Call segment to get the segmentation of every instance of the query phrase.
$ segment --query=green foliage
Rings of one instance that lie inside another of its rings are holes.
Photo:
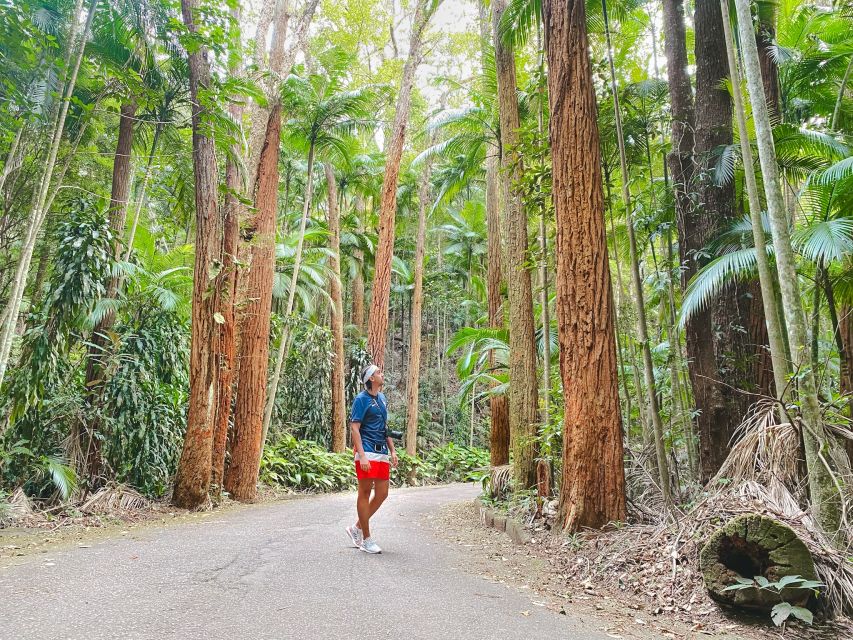
[[[812,591],[815,596],[819,596],[820,591],[825,585],[818,581],[808,580],[798,575],[785,576],[772,583],[765,576],[756,576],[752,579],[736,577],[736,583],[726,587],[723,591],[731,591],[748,589],[752,588],[771,591],[781,596],[784,590],[792,590],[799,589]],[[780,626],[792,616],[805,623],[811,625],[813,621],[813,615],[811,611],[803,607],[795,606],[784,600],[774,606],[771,612],[771,618],[776,626]]]
[[[271,429],[275,432],[287,432],[328,446],[331,440],[330,419],[331,386],[330,381],[333,358],[331,331],[327,328],[301,321],[294,316],[290,321],[292,326],[291,342],[299,347],[289,349],[276,398]]]
[[[338,454],[329,452],[325,448],[310,440],[300,440],[286,433],[273,445],[266,446],[261,460],[260,473],[260,480],[267,484],[276,485],[300,491],[333,491],[354,488],[357,484],[354,467],[354,458],[351,452]]]
[[[273,444],[265,447],[261,463],[260,480],[265,483],[298,491],[324,492],[352,489],[357,486],[354,457],[352,450],[341,453],[332,453],[312,440],[300,440],[286,433]],[[488,473],[489,455],[485,450],[458,446],[451,443],[446,446],[434,449],[423,458],[410,456],[404,452],[398,452],[399,466],[391,469],[391,483],[396,486],[417,485],[450,482],[478,482]]]
[[[186,426],[186,403],[189,383],[187,368],[189,353],[187,325],[172,314],[161,312],[131,318],[128,324],[119,327],[118,348],[108,361],[108,381],[104,388],[102,397],[95,407],[103,407],[102,455],[117,480],[132,485],[146,495],[160,497],[166,492],[177,465]]]

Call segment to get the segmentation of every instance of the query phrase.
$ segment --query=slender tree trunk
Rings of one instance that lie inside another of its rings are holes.
[[[840,365],[840,390],[847,398],[849,416],[853,416],[853,364],[850,359],[853,352],[853,307],[848,304],[843,304],[840,309],[839,332],[843,347],[844,358]],[[853,439],[845,439],[845,446],[851,466],[853,466]],[[838,352],[842,354],[842,348]]]
[[[730,24],[728,0],[720,0],[727,54],[733,90],[733,97],[745,177],[759,277],[760,293],[770,350],[775,388],[779,394],[786,388],[787,378],[789,372],[783,335],[784,329],[779,320],[779,314],[776,305],[775,289],[777,277],[776,271],[767,256],[761,205],[759,195],[741,90],[741,82]]]
[[[148,187],[152,170],[152,166],[161,133],[165,125],[159,123],[155,125],[154,134],[146,166],[146,169],[141,188],[139,198],[126,245],[126,251],[124,259],[127,263],[130,259],[141,213],[147,203]]]
[[[114,158],[109,216],[110,228],[114,238],[114,260],[121,260],[123,241],[126,224],[128,201],[132,179],[132,147],[137,106],[136,101],[131,101],[121,106],[117,144]],[[90,405],[100,397],[104,384],[104,360],[109,354],[109,345],[111,341],[108,335],[115,323],[115,312],[108,310],[94,328],[88,352],[85,383]],[[80,444],[82,451],[86,452],[86,474],[90,487],[94,486],[101,467],[100,442],[98,435],[101,427],[97,411],[93,411],[95,418],[89,424]],[[119,288],[119,278],[117,274],[107,280],[104,296],[107,300],[115,298]]]
[[[199,96],[211,89],[211,72],[206,48],[201,47],[189,54],[190,91],[192,103],[193,147],[193,161],[195,178],[196,234],[192,311],[189,400],[186,435],[175,481],[173,500],[178,507],[197,508],[207,500],[211,473],[211,461],[213,442],[214,395],[218,376],[215,355],[217,351],[218,331],[215,315],[219,309],[219,297],[215,283],[215,266],[219,261],[222,242],[222,226],[217,199],[219,183],[214,140],[207,135],[209,114]],[[181,0],[183,20],[190,33],[197,34],[196,13],[199,9],[198,0]]]
[[[305,190],[304,204],[299,231],[299,235],[285,314],[285,322],[289,321],[290,316],[293,312],[299,275],[300,274],[304,244],[304,237],[313,197],[314,161],[315,147],[312,139],[308,154],[308,167]],[[289,326],[285,324],[279,344],[274,372],[269,382],[269,388],[264,409],[262,443],[266,443],[266,438],[271,424],[274,407],[282,370],[287,356],[290,335]]]
[[[340,217],[338,207],[337,191],[334,172],[331,164],[326,163],[325,167],[328,195],[328,208],[327,212],[331,254],[330,259],[332,274],[330,285],[332,304],[331,320],[334,352],[335,359],[331,377],[332,389],[331,399],[332,405],[332,452],[343,452],[346,445],[346,415],[344,379],[345,356],[344,349],[343,302],[342,302],[340,256]]]
[[[503,312],[502,285],[501,207],[499,195],[500,140],[486,146],[486,207],[487,229],[487,297],[489,328],[500,329],[504,326]],[[510,438],[507,396],[503,394],[490,396],[490,461],[492,466],[509,465],[509,446]],[[488,58],[485,44],[490,41],[490,26],[487,7],[484,0],[478,2],[480,34],[483,46],[481,53],[481,62],[484,74],[487,70]],[[489,368],[494,371],[496,360],[492,350],[489,355]]]
[[[211,484],[214,494],[219,497],[223,485],[228,434],[230,421],[235,367],[236,347],[237,257],[239,249],[239,222],[241,211],[239,195],[245,193],[245,185],[240,173],[240,159],[243,155],[243,147],[239,138],[235,138],[232,142],[225,170],[225,183],[227,191],[223,220],[224,231],[221,258],[223,272],[221,294],[221,322],[219,326],[218,373],[214,422],[214,437],[211,464]],[[230,115],[236,125],[242,125],[243,105],[234,100],[229,106]],[[232,76],[239,77],[242,73],[240,56],[235,56],[229,70]],[[238,6],[232,9],[232,17],[235,23],[240,23],[241,12]],[[156,132],[151,157],[156,146]],[[235,43],[239,51],[239,43]]]
[[[403,71],[390,140],[386,150],[386,161],[381,196],[378,244],[375,259],[375,268],[368,328],[368,349],[375,364],[383,368],[387,341],[391,278],[391,265],[394,248],[397,188],[399,172],[409,115],[411,94],[416,70],[421,60],[421,50],[423,36],[436,5],[428,0],[417,0],[412,27],[409,52]]]
[[[557,270],[556,287],[561,371],[565,402],[563,472],[560,494],[561,520],[565,528],[573,532],[585,527],[599,528],[613,521],[623,521],[626,515],[622,439],[616,363],[614,317],[606,237],[596,99],[588,50],[584,3],[580,0],[542,1],[549,75],[550,133],[553,160],[554,200],[557,227],[556,252]]]
[[[522,160],[518,152],[520,120],[518,110],[515,59],[513,51],[501,41],[498,30],[501,17],[507,6],[506,0],[493,0],[492,5],[502,152],[502,180],[501,186],[504,210],[503,221],[506,240],[506,259],[509,312],[509,398],[508,403],[511,447],[513,455],[514,475],[517,488],[524,489],[536,486],[535,462],[536,450],[535,442],[539,415],[538,404],[537,355],[533,312],[531,275],[528,265],[528,241],[526,212],[517,186],[522,174]]]
[[[607,46],[607,52],[611,78],[611,88],[614,108],[617,140],[619,150],[623,203],[625,208],[631,263],[631,278],[638,323],[638,336],[642,351],[644,376],[649,414],[652,422],[658,473],[665,505],[669,508],[672,503],[670,479],[660,412],[648,333],[642,281],[639,269],[639,259],[633,221],[633,214],[629,178],[615,68],[613,60],[606,1],[602,0],[602,4]]]
[[[2,172],[0,172],[0,193],[2,193],[6,181],[11,173],[20,168],[23,157],[20,152],[20,144],[25,126],[23,121],[18,129],[10,147]]]
[[[504,325],[503,300],[501,289],[503,280],[502,269],[501,227],[499,193],[499,149],[495,146],[489,150],[486,162],[486,207],[488,240],[487,255],[488,284],[487,293],[489,326],[493,329],[501,329]],[[490,459],[492,466],[509,465],[510,432],[507,395],[503,394],[490,397],[491,426],[490,443]],[[494,369],[496,362],[493,351],[489,358],[490,369]]]
[[[824,429],[813,368],[809,366],[805,311],[802,306],[788,219],[785,211],[768,110],[764,99],[762,78],[748,0],[735,0],[745,73],[752,109],[764,186],[778,270],[782,301],[794,369],[797,374],[802,420],[802,433],[811,501],[819,523],[828,534],[833,535],[839,530],[841,513],[840,496],[833,477],[830,454],[836,443]]]
[[[419,412],[419,395],[423,293],[423,277],[426,236],[426,222],[428,207],[430,200],[430,162],[426,161],[424,167],[419,190],[419,205],[418,226],[414,267],[414,289],[412,297],[409,360],[408,366],[409,376],[407,387],[407,417],[406,450],[408,454],[414,456],[417,452],[417,443]]]
[[[0,333],[0,388],[2,386],[9,360],[12,343],[15,335],[27,278],[37,237],[48,211],[46,202],[69,107],[86,46],[98,0],[91,0],[79,46],[77,46],[77,32],[78,18],[82,9],[82,0],[77,0],[72,19],[72,25],[68,39],[69,53],[65,61],[73,61],[52,133],[52,138],[37,194],[23,242],[7,306],[2,315],[3,323]]]
[[[264,408],[266,399],[272,290],[274,276],[276,217],[278,205],[278,163],[281,123],[281,104],[277,103],[271,111],[254,190],[255,214],[249,228],[243,230],[243,239],[251,245],[251,260],[246,284],[249,296],[241,332],[240,382],[237,392],[234,416],[234,436],[231,451],[231,462],[225,474],[225,488],[238,501],[250,502],[256,500],[259,466],[263,446]]]

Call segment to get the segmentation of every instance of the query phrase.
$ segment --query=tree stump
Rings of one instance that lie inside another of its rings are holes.
[[[770,582],[776,582],[785,576],[798,575],[807,580],[816,580],[814,562],[808,549],[792,529],[771,518],[755,514],[734,518],[713,534],[702,550],[700,556],[700,565],[705,585],[713,599],[723,604],[767,613],[777,604],[783,600],[797,606],[805,606],[811,594],[810,590],[786,588],[780,594],[772,590],[752,588],[724,592],[725,588],[736,583],[738,578],[752,579],[757,576],[763,576]]]

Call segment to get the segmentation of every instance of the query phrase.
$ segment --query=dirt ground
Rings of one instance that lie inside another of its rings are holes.
[[[636,594],[626,588],[621,589],[595,582],[580,582],[566,574],[567,563],[587,561],[582,554],[575,554],[570,545],[557,542],[549,533],[524,545],[514,544],[507,535],[483,524],[481,520],[479,502],[451,505],[430,519],[440,536],[449,542],[465,548],[466,564],[462,569],[482,575],[492,580],[532,590],[541,597],[541,606],[563,613],[570,612],[574,616],[588,614],[591,622],[610,637],[632,639],[655,637],[666,638],[715,638],[719,640],[787,638],[813,638],[839,640],[853,637],[853,628],[834,624],[806,628],[791,626],[786,629],[774,627],[769,618],[728,615],[706,596],[694,594],[680,611],[665,610],[646,594]],[[601,625],[601,620],[606,620],[606,626]]]

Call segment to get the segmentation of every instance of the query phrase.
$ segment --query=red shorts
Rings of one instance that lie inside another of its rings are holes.
[[[390,462],[371,460],[370,463],[370,469],[367,471],[363,471],[360,462],[356,459],[355,464],[356,475],[359,480],[365,479],[382,480],[388,481],[390,477]]]

